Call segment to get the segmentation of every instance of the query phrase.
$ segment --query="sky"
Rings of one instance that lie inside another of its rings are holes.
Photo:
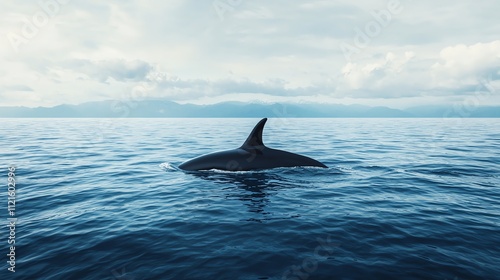
[[[132,1],[23,0],[19,1],[1,1],[0,7],[0,106],[50,106],[106,100],[136,101],[159,98],[183,103],[206,104],[228,101],[356,104],[405,108],[423,105],[449,105],[466,102],[476,105],[500,105],[500,0],[444,0],[440,1],[392,0],[312,0],[308,1],[280,0],[163,0]]]

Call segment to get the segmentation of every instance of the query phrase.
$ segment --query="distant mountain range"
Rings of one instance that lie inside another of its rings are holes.
[[[126,102],[112,101],[90,102],[77,105],[60,105],[53,107],[39,107],[35,108],[21,107],[0,107],[0,117],[7,118],[113,118],[128,117],[132,118],[193,117],[207,118],[212,117],[307,117],[369,118],[410,118],[414,117],[423,118],[461,117],[478,118],[500,118],[500,106],[463,107],[445,106],[422,106],[401,110],[384,107],[374,107],[359,105],[315,104],[279,103],[270,104],[252,103],[226,102],[209,105],[179,104],[171,101],[159,100],[143,100]]]

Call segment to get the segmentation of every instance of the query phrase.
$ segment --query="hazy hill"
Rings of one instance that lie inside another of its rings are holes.
[[[481,107],[469,108],[438,106],[427,106],[415,107],[403,110],[394,109],[386,107],[374,107],[359,105],[315,104],[296,104],[278,103],[272,104],[227,102],[210,105],[179,104],[171,101],[159,100],[146,100],[129,102],[113,101],[89,102],[77,105],[60,105],[53,107],[39,107],[35,108],[19,107],[0,107],[0,117],[25,118],[49,118],[53,117],[62,118],[84,118],[88,117],[105,118],[130,117],[338,117],[361,118],[384,118],[427,117],[431,118],[452,117],[488,117],[495,118],[500,117],[500,107]]]

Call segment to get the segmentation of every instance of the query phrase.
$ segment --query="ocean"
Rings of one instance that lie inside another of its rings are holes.
[[[0,129],[0,160],[2,186],[2,229],[0,237],[0,254],[3,258],[0,279],[388,279],[500,279],[500,119],[269,119],[264,130],[264,142],[267,146],[309,156],[326,164],[329,169],[300,167],[241,172],[210,171],[186,173],[176,167],[184,161],[206,153],[239,147],[259,119],[2,119]],[[15,272],[9,271],[10,237],[14,231]],[[8,197],[8,177],[15,179],[15,197]],[[8,199],[15,199],[14,215],[8,211]],[[14,218],[15,230],[9,229]]]

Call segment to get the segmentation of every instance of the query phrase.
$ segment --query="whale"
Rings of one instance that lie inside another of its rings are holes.
[[[200,156],[184,162],[178,166],[181,170],[190,171],[214,170],[237,171],[243,171],[260,170],[284,167],[316,167],[327,168],[326,165],[312,158],[286,151],[270,148],[264,144],[262,139],[263,131],[267,118],[263,118],[255,126],[243,144],[239,148],[211,153]]]

